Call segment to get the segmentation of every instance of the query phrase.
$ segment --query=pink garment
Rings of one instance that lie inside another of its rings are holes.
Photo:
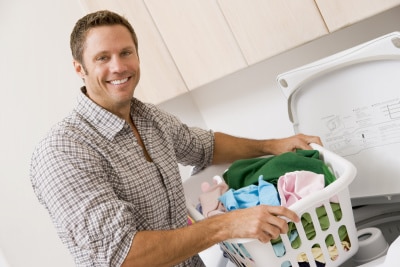
[[[287,173],[279,178],[277,185],[278,191],[281,201],[281,205],[286,207],[290,206],[299,200],[312,193],[316,191],[322,190],[325,186],[324,175],[308,171],[296,171]],[[332,202],[338,202],[337,197],[334,197],[329,200]]]
[[[226,210],[218,198],[228,190],[228,186],[223,179],[219,176],[213,176],[213,185],[211,185],[207,182],[202,183],[201,188],[203,193],[199,197],[200,203],[202,208],[202,212],[205,217],[208,217],[225,212]]]

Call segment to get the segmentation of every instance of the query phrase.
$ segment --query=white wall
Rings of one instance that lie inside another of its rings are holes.
[[[7,1],[0,0],[0,16],[1,50],[0,70],[2,81],[0,103],[1,142],[0,195],[0,248],[10,267],[72,267],[73,263],[68,253],[59,240],[46,212],[38,203],[33,194],[28,176],[30,156],[35,145],[49,128],[68,113],[74,105],[80,82],[73,72],[69,47],[69,35],[76,20],[84,14],[76,1],[65,0]],[[293,131],[287,116],[285,99],[275,84],[275,77],[280,73],[392,31],[400,29],[400,7],[384,14],[283,54],[195,90],[191,94],[187,94],[159,105],[178,115],[188,124],[211,128],[242,136],[261,138],[277,137],[291,135]]]
[[[0,66],[1,83],[0,114],[1,135],[0,160],[0,247],[10,267],[22,267],[73,266],[73,261],[59,240],[45,210],[38,203],[32,191],[28,175],[30,158],[33,147],[49,128],[53,124],[68,113],[75,102],[75,96],[81,83],[74,73],[69,48],[69,35],[75,22],[83,13],[77,1],[64,0],[60,1],[45,0],[27,1],[20,0],[10,1],[0,0],[0,49],[1,53]]]

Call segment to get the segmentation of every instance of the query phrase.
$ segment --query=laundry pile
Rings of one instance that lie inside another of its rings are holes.
[[[204,217],[208,217],[238,209],[246,208],[262,204],[274,206],[281,206],[289,207],[306,196],[324,188],[336,180],[334,175],[329,168],[320,158],[319,151],[315,150],[299,150],[271,157],[246,159],[236,161],[223,173],[222,177],[218,176],[213,177],[213,185],[206,182],[200,186],[203,193],[199,196],[200,203],[197,208]],[[310,214],[304,213],[300,219],[308,239],[312,240],[316,235]],[[319,222],[323,231],[329,228],[329,220],[325,208],[321,203],[316,210]],[[300,247],[301,241],[297,234],[296,225],[292,222],[288,222],[289,228],[288,236],[293,248]],[[335,218],[338,222],[343,216],[336,197],[331,197],[330,204]],[[279,257],[285,254],[285,248],[280,237],[271,241],[276,255]],[[338,255],[333,237],[328,235],[326,242],[332,261]],[[318,266],[325,266],[325,261],[320,247],[316,246],[312,251],[315,260]],[[347,232],[344,228],[339,230],[340,239],[343,247],[348,249],[350,245],[347,241]],[[297,260],[301,266],[307,266],[308,260],[305,254],[300,253]]]

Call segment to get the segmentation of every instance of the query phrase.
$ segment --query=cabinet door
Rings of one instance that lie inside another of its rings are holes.
[[[333,32],[341,28],[345,27],[394,7],[400,4],[400,0],[331,0],[315,0],[330,32]]]
[[[179,70],[189,89],[193,89],[243,68],[247,67],[245,60],[231,31],[216,1],[212,0],[145,0],[146,5],[155,22],[155,23]]]
[[[278,54],[282,52],[300,45],[324,35],[328,33],[327,29],[316,5],[314,0],[218,0],[220,7],[230,26],[248,63],[252,64]]]
[[[143,101],[157,104],[189,91],[188,90],[158,31],[154,24],[152,19],[145,6],[143,0],[115,0],[111,1],[107,0],[80,0],[85,12],[92,12],[97,10],[106,9],[116,12],[128,19],[132,25],[138,37],[139,44],[138,46],[141,68],[141,78],[134,96]]]

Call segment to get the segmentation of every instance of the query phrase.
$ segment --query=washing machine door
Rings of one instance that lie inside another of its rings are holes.
[[[320,136],[325,147],[353,162],[357,169],[357,177],[350,186],[350,190],[353,206],[374,203],[382,203],[400,201],[400,47],[400,32],[395,32],[291,71],[282,74],[277,77],[278,83],[288,100],[289,117],[293,123],[295,131]]]

